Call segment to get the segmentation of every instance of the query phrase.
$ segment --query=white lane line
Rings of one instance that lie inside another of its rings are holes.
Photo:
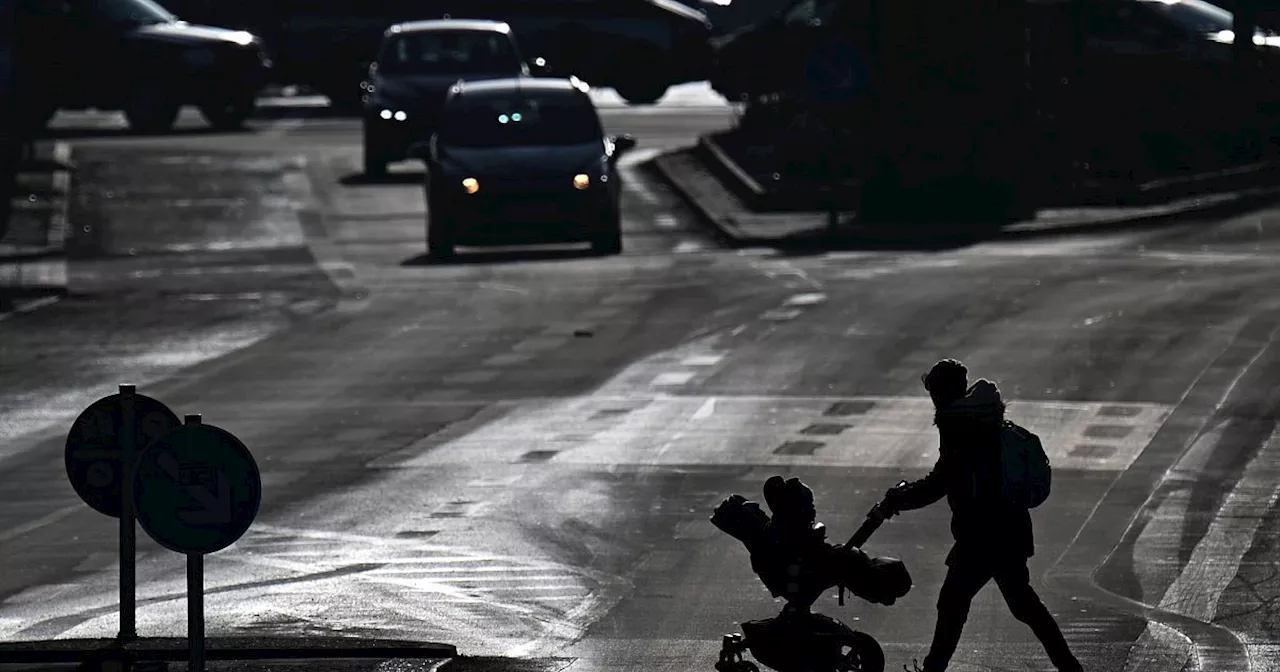
[[[789,298],[784,304],[788,306],[807,306],[816,305],[826,300],[826,295],[821,293],[808,293],[804,294],[798,294]]]
[[[490,382],[499,376],[501,372],[489,370],[477,370],[463,373],[448,375],[443,378],[444,383],[474,384]]]
[[[801,310],[771,310],[764,313],[760,316],[763,319],[771,321],[784,321],[793,319],[797,317],[801,314]]]
[[[716,400],[714,396],[705,401],[701,407],[692,415],[692,419],[697,420],[703,420],[710,416],[714,413]]]
[[[654,226],[660,229],[674,229],[678,227],[678,220],[673,215],[667,214],[660,214],[654,217]]]
[[[685,254],[703,251],[707,248],[701,243],[696,241],[681,241],[672,251],[677,254]]]
[[[1196,546],[1188,562],[1159,603],[1159,607],[1206,623],[1212,622],[1216,615],[1219,600],[1238,572],[1242,558],[1251,546],[1256,531],[1280,495],[1280,430],[1276,430],[1246,467],[1240,480],[1228,495],[1205,534]],[[1178,649],[1191,648],[1198,669],[1202,653],[1182,643],[1186,637],[1165,627],[1149,626],[1131,650],[1124,669],[1129,672],[1147,669],[1153,661],[1166,659],[1172,651],[1175,661],[1184,654]]]
[[[696,375],[692,372],[669,372],[658,375],[651,384],[655,386],[676,386],[686,384]]]
[[[681,363],[682,366],[714,366],[724,359],[724,354],[708,354],[704,355],[695,355],[684,359]]]
[[[52,524],[83,509],[84,504],[76,504],[61,508],[33,521],[23,524],[0,533],[0,544],[5,543],[33,531]]]
[[[486,358],[482,363],[487,366],[505,366],[524,363],[533,359],[533,355],[529,353],[503,353]]]

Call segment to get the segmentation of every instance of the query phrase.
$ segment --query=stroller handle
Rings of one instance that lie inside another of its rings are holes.
[[[861,547],[883,523],[886,520],[893,516],[896,512],[885,508],[882,502],[877,502],[868,513],[864,522],[845,544],[845,548],[856,547]],[[905,486],[907,481],[901,481],[897,487]]]

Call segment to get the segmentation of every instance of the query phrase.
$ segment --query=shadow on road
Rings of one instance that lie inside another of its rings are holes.
[[[1206,224],[1243,216],[1280,204],[1280,172],[1265,181],[1254,175],[1233,185],[1233,190],[1219,189],[1176,193],[1179,198],[1163,197],[1142,198],[1132,196],[1122,206],[1114,202],[1106,204],[1115,207],[1143,207],[1144,211],[1130,214],[1118,213],[1113,217],[1100,217],[1095,221],[1073,221],[1069,212],[1061,221],[1045,220],[998,223],[957,224],[939,216],[936,223],[872,223],[846,219],[836,231],[813,229],[765,241],[755,239],[740,244],[753,245],[765,243],[776,248],[781,256],[812,256],[831,251],[947,251],[998,240],[1028,240],[1077,235],[1149,231],[1202,223]]]
[[[338,182],[344,186],[371,186],[422,185],[425,180],[425,172],[420,171],[402,172],[391,173],[381,176],[372,176],[362,173],[352,173],[340,178]]]
[[[453,266],[466,265],[489,265],[509,263],[544,262],[594,258],[600,256],[588,248],[580,249],[557,248],[553,249],[522,249],[514,250],[506,248],[499,250],[470,251],[461,247],[453,258],[436,258],[424,253],[403,261],[401,265],[405,267]]]

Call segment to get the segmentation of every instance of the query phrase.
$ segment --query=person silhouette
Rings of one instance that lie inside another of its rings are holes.
[[[969,386],[967,368],[957,360],[944,358],[920,378],[935,405],[934,423],[939,430],[940,456],[931,472],[922,479],[890,488],[881,505],[897,513],[922,508],[946,497],[953,514],[950,525],[954,543],[945,561],[948,569],[937,603],[938,617],[931,645],[922,668],[915,660],[906,672],[944,672],[958,644],[972,600],[988,581],[995,580],[1013,616],[1030,627],[1060,672],[1081,672],[1083,667],[1070,650],[1061,630],[1030,584],[1027,561],[1034,553],[1032,525],[1028,510],[1005,501],[999,496],[1000,460],[1001,432],[1006,407],[996,384],[983,378]]]

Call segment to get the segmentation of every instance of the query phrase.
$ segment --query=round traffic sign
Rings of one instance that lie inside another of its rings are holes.
[[[239,539],[250,526],[257,513],[261,498],[261,482],[259,469],[247,447],[232,434],[216,426],[201,424],[187,424],[173,430],[150,445],[140,459],[136,469],[135,498],[138,520],[145,531],[161,545],[176,552],[207,554],[222,550]]]
[[[847,42],[831,41],[814,45],[808,53],[805,62],[805,77],[810,91],[814,97],[824,102],[845,102],[853,99],[865,92],[868,80],[865,58],[858,48]]]
[[[115,394],[100,399],[89,406],[77,417],[68,434],[64,456],[65,468],[73,490],[92,508],[106,515],[118,518],[122,512],[122,497],[123,467],[120,442],[124,425],[122,394]],[[147,396],[134,393],[134,444],[135,456],[140,454],[147,445],[182,424],[177,415],[161,402]]]

